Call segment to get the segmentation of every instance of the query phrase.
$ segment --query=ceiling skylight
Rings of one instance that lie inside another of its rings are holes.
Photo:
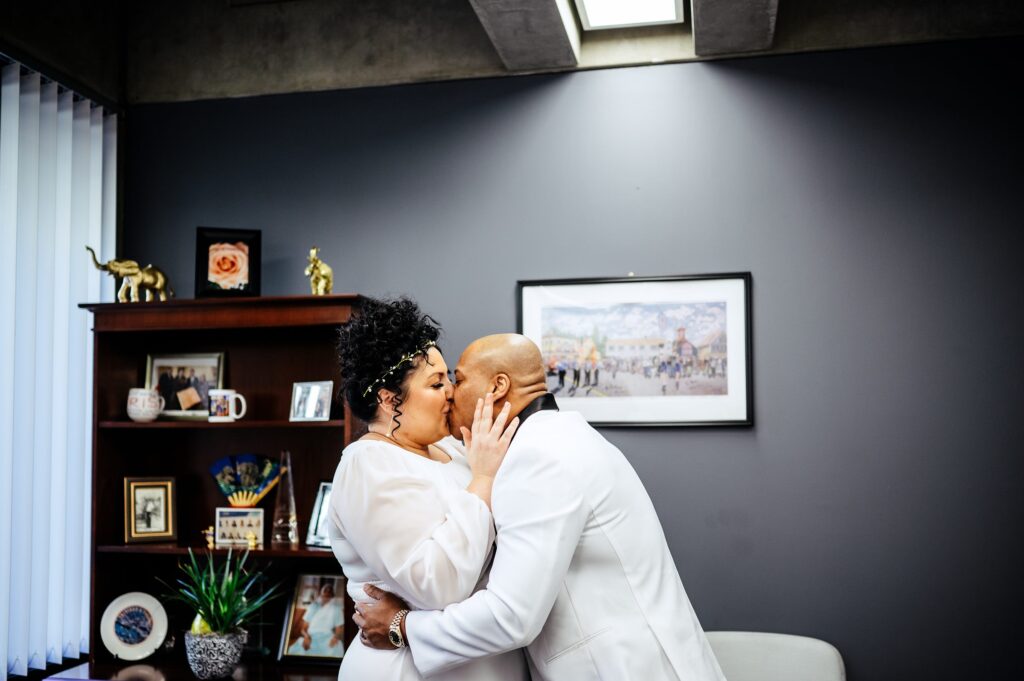
[[[575,0],[584,30],[593,30],[676,23],[680,23],[684,20],[682,0]]]

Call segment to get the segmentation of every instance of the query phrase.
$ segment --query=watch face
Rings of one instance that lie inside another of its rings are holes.
[[[399,631],[391,630],[388,635],[389,636],[389,640],[393,646],[397,647],[401,647],[403,644],[403,642]]]

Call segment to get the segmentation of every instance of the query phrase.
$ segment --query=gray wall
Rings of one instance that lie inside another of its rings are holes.
[[[995,678],[1024,632],[1012,605],[1021,602],[1022,437],[1020,280],[1021,108],[1008,99],[1020,87],[1018,40],[812,55],[133,108],[127,118],[126,256],[163,265],[182,296],[191,294],[196,225],[263,229],[265,295],[307,293],[303,272],[305,249],[316,243],[335,270],[337,292],[410,293],[445,325],[450,360],[474,336],[513,328],[516,279],[745,271],[753,272],[756,427],[750,430],[616,429],[605,432],[631,459],[656,503],[682,576],[706,628],[780,631],[826,638],[844,653],[851,680]]]

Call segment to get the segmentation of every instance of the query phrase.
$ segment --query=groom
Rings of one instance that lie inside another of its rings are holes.
[[[547,388],[540,350],[524,335],[502,334],[477,339],[464,352],[457,365],[450,431],[470,428],[477,399],[491,392],[496,409],[508,402],[521,423],[493,485],[492,508],[497,534],[497,548],[486,588],[442,611],[415,611],[402,616],[405,605],[396,597],[367,584],[367,593],[380,600],[373,604],[360,604],[354,621],[363,629],[364,642],[381,650],[408,644],[418,672],[428,677],[474,659],[526,646],[534,681],[584,681],[592,679],[641,679],[645,681],[725,681],[683,587],[650,498],[626,458],[575,412],[560,412]]]

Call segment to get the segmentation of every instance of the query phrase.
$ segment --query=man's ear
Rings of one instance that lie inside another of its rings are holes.
[[[510,377],[504,373],[499,373],[494,378],[492,382],[492,388],[491,392],[495,395],[495,401],[501,400],[507,398],[511,385]]]

